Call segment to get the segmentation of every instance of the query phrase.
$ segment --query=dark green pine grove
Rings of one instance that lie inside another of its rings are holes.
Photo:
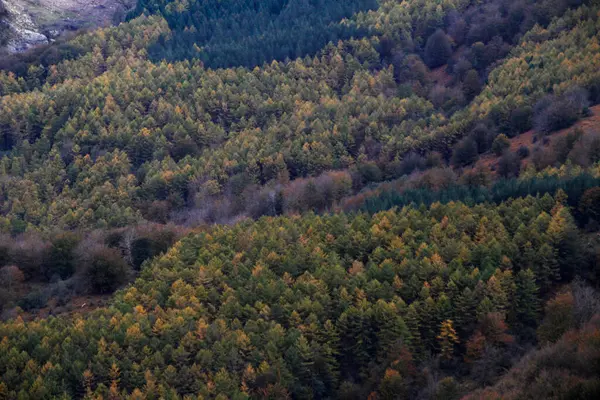
[[[293,0],[239,1],[140,0],[130,14],[130,18],[146,13],[162,15],[171,27],[171,33],[162,35],[149,49],[149,54],[154,60],[167,59],[172,61],[198,57],[209,68],[240,66],[251,67],[276,60],[293,59],[313,54],[318,51],[328,43],[369,34],[368,28],[349,27],[341,23],[342,19],[351,17],[356,12],[377,8],[377,2],[373,0]]]

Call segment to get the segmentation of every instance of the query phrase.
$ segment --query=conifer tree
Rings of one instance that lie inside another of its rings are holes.
[[[446,320],[441,323],[440,333],[437,337],[440,344],[442,358],[449,360],[453,357],[454,351],[454,346],[459,343],[459,339],[454,329],[452,320]]]

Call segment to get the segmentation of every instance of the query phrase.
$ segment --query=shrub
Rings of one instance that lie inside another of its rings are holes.
[[[383,175],[380,169],[376,164],[371,162],[363,163],[358,165],[358,170],[362,179],[364,183],[374,182],[378,182],[383,179]]]
[[[425,165],[425,160],[421,156],[416,153],[409,153],[401,162],[399,166],[398,175],[399,176],[410,174],[416,170],[424,169]]]
[[[12,290],[15,285],[17,285],[25,280],[25,276],[17,266],[11,265],[9,266],[5,266],[0,269],[0,285],[4,288],[8,289],[9,291]]]
[[[518,150],[517,151],[517,155],[522,159],[526,158],[529,156],[530,152],[529,148],[526,146],[520,146]]]
[[[104,241],[107,246],[111,248],[118,248],[120,245],[123,238],[123,231],[111,231],[106,237]]]
[[[507,136],[503,134],[499,134],[494,140],[492,144],[492,151],[498,156],[502,155],[506,149],[510,148],[510,142]]]
[[[12,242],[9,236],[7,235],[1,235],[0,238],[0,266],[7,265],[10,261],[10,247],[8,243]]]
[[[589,162],[594,163],[600,161],[600,135],[596,134],[589,139],[588,150],[588,158]]]
[[[19,307],[26,311],[28,311],[41,308],[45,306],[48,299],[47,293],[41,290],[37,290],[28,294],[18,302]]]
[[[154,245],[153,241],[146,237],[142,237],[133,241],[131,245],[131,261],[134,269],[139,270],[143,262],[149,258],[153,257],[154,253]]]
[[[517,177],[520,171],[520,159],[514,153],[507,151],[503,155],[498,162],[497,172],[500,176],[504,178],[508,178]]]
[[[550,149],[546,149],[542,147],[535,147],[532,153],[531,161],[532,161],[535,167],[538,171],[553,165],[556,161],[556,156],[554,152]]]
[[[468,137],[460,141],[454,148],[452,156],[452,165],[459,167],[465,166],[471,164],[477,160],[478,156],[478,150],[476,142],[472,138]]]
[[[574,308],[574,299],[571,291],[566,291],[556,295],[556,297],[547,303],[545,311],[545,317],[538,329],[537,333],[539,341],[543,343],[548,342],[555,342],[568,330],[575,327]]]
[[[552,144],[552,149],[558,162],[562,164],[565,163],[574,144],[568,136],[563,136],[557,138]]]
[[[170,202],[166,200],[153,200],[147,207],[144,211],[144,217],[151,221],[163,224],[167,222],[169,218],[172,208],[172,206]]]
[[[48,243],[33,235],[26,235],[19,238],[12,247],[10,251],[10,256],[11,262],[20,268],[23,272],[27,280],[40,277],[40,273],[48,254]]]
[[[129,270],[128,265],[117,250],[104,247],[93,250],[93,252],[89,257],[86,274],[90,287],[93,292],[101,294],[105,293],[109,293],[113,291],[128,280],[129,274]]]

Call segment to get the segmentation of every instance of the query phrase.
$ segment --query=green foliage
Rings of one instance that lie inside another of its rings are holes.
[[[553,194],[559,190],[563,190],[568,196],[568,202],[570,206],[577,207],[579,201],[586,190],[600,184],[600,179],[584,173],[574,177],[562,178],[555,176],[547,176],[528,179],[502,179],[494,183],[491,187],[483,186],[469,186],[450,184],[446,188],[438,190],[424,189],[407,189],[400,193],[393,190],[384,190],[374,196],[365,199],[362,209],[372,213],[388,209],[395,206],[400,207],[412,204],[429,206],[436,202],[447,203],[453,201],[460,201],[472,205],[487,202],[499,203],[512,198],[549,194]]]
[[[510,316],[516,326],[523,329],[520,333],[525,336],[528,334],[528,330],[536,325],[539,314],[539,308],[538,287],[535,280],[535,275],[531,269],[527,269],[519,272],[516,278],[516,294]]]
[[[596,5],[565,11],[574,4],[562,2],[511,2],[501,9],[496,2],[473,3],[460,0],[383,1],[376,10],[353,12],[373,8],[368,1],[337,2],[275,1],[262,2],[168,1],[140,1],[134,14],[161,14],[137,17],[121,25],[78,36],[53,48],[60,53],[40,60],[24,58],[13,72],[0,72],[0,173],[12,178],[0,182],[0,228],[15,235],[32,229],[119,228],[146,218],[163,223],[174,217],[201,219],[190,223],[229,220],[244,214],[252,216],[290,211],[266,201],[257,206],[255,198],[286,195],[280,186],[298,178],[315,177],[332,170],[350,170],[353,191],[369,183],[400,176],[410,155],[438,151],[447,158],[451,147],[483,121],[494,131],[516,134],[531,125],[531,107],[551,90],[557,100],[575,84],[590,90],[597,84]],[[436,79],[418,56],[439,47],[447,50],[448,37],[458,46],[446,71],[452,79]],[[299,42],[298,50],[305,58],[263,64],[252,70],[237,68],[210,70],[198,58],[226,65],[256,65],[260,57],[287,52]],[[518,43],[518,47],[488,75],[489,82],[466,109],[468,99],[476,93],[476,80],[485,81],[489,64],[506,56],[509,48]],[[155,50],[169,58],[187,58],[180,62],[150,62],[147,55]],[[300,34],[304,28],[314,31],[345,31],[339,35]],[[318,198],[310,208],[321,210],[335,206]],[[226,41],[239,46],[240,53],[227,50]],[[472,152],[456,164],[464,165],[474,159]],[[258,23],[248,16],[256,16],[269,23]],[[190,56],[200,44],[200,56]],[[278,204],[294,203],[279,197]],[[536,21],[540,25],[524,36]],[[225,52],[222,61],[213,52]],[[489,147],[477,142],[478,151]],[[274,40],[287,45],[267,45]],[[370,32],[368,38],[357,33]]]
[[[468,100],[472,100],[475,97],[480,93],[482,87],[479,75],[477,71],[472,69],[467,72],[463,81],[463,90]]]
[[[546,196],[513,200],[499,205],[433,204],[430,209],[406,207],[369,216],[365,214],[291,217],[266,217],[229,226],[215,226],[184,238],[163,256],[148,265],[133,285],[117,293],[112,305],[76,319],[63,317],[26,323],[19,320],[0,324],[0,373],[10,392],[23,389],[28,394],[43,386],[50,396],[79,396],[86,381],[92,394],[107,393],[108,389],[133,395],[135,388],[143,393],[157,390],[209,397],[259,396],[264,392],[293,396],[329,397],[353,393],[363,399],[371,388],[381,388],[382,395],[396,388],[411,395],[420,389],[425,377],[413,365],[413,360],[426,358],[429,352],[462,358],[465,349],[456,343],[467,343],[478,328],[492,344],[508,342],[502,317],[477,327],[478,313],[508,313],[508,329],[518,335],[536,329],[541,301],[538,268],[528,269],[528,250],[541,253],[543,245],[552,247],[548,255],[560,258],[560,241],[547,213],[568,217],[553,198]],[[123,269],[115,249],[94,251],[89,274],[99,292],[114,286]],[[458,390],[450,380],[438,388],[439,396]],[[45,374],[21,365],[46,365]],[[558,277],[550,275],[550,285],[556,285]]]
[[[497,156],[501,156],[504,152],[504,151],[510,147],[510,142],[507,136],[503,134],[499,134],[494,140],[492,144],[492,150]]]
[[[452,54],[452,50],[450,42],[444,31],[438,29],[437,31],[430,36],[427,40],[424,52],[424,57],[427,64],[430,68],[436,68],[446,64],[449,58]]]
[[[85,274],[89,282],[90,289],[99,294],[112,292],[122,284],[128,280],[129,269],[126,263],[117,250],[108,248],[100,248],[93,251],[88,257]]]
[[[378,9],[372,0],[244,1],[140,0],[128,22],[0,63],[10,64],[0,77],[0,230],[16,235],[37,229],[46,231],[119,227],[98,247],[67,233],[46,241],[26,233],[0,253],[0,262],[17,265],[9,269],[11,285],[23,279],[70,277],[75,269],[75,252],[80,256],[83,276],[94,293],[106,294],[122,286],[131,276],[130,266],[141,272],[134,284],[117,293],[110,306],[87,315],[23,322],[20,318],[0,324],[0,397],[17,398],[236,398],[453,398],[462,395],[461,382],[414,365],[435,356],[443,366],[467,373],[464,357],[492,373],[474,381],[488,382],[511,354],[492,359],[516,339],[554,341],[564,332],[569,311],[550,303],[541,326],[543,298],[598,261],[584,245],[569,207],[580,205],[576,219],[596,218],[594,204],[599,179],[588,175],[500,180],[492,184],[485,173],[467,172],[458,181],[452,170],[440,168],[423,173],[422,187],[401,192],[389,190],[367,198],[362,209],[371,213],[315,215],[335,209],[344,197],[368,185],[452,161],[457,168],[467,166],[489,149],[503,155],[497,172],[507,178],[519,175],[520,159],[506,151],[507,137],[533,126],[545,133],[567,126],[587,113],[587,100],[598,100],[598,2],[558,1],[381,0]],[[145,219],[166,223],[171,218],[186,224],[227,220],[244,214],[260,220],[202,228],[171,247],[176,235],[151,225],[146,231],[126,227]],[[581,159],[580,166],[597,162],[598,144],[573,135],[555,141],[557,163]],[[71,288],[61,281],[55,291],[32,292],[18,303],[29,311]],[[571,390],[572,395],[595,392],[594,383]],[[296,211],[303,216],[271,217]]]
[[[74,233],[64,233],[54,237],[52,241],[44,270],[45,278],[50,279],[56,276],[63,280],[68,278],[74,274],[76,269],[76,263],[74,250],[80,240]]]
[[[47,294],[43,291],[37,290],[28,294],[18,302],[19,307],[26,311],[34,309],[38,309],[44,307],[48,299]]]
[[[171,61],[193,58],[198,58],[208,67],[215,68],[237,66],[253,67],[276,60],[292,59],[315,53],[328,43],[352,37],[358,37],[367,33],[366,29],[353,29],[340,23],[344,18],[351,17],[355,12],[376,8],[377,4],[375,0],[353,0],[349,1],[317,0],[310,1],[294,0],[271,0],[256,2],[238,1],[223,1],[138,0],[136,7],[131,13],[130,18],[145,13],[162,15],[167,21],[171,29],[170,33],[162,35],[156,43],[149,47],[149,53],[154,60],[166,59]]]

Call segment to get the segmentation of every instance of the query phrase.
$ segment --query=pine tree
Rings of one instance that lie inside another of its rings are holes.
[[[416,308],[415,303],[409,305],[405,318],[406,325],[410,334],[409,344],[412,352],[417,357],[423,354],[423,344],[420,331],[420,326],[418,312]]]
[[[518,333],[519,327],[528,328],[534,327],[537,321],[539,308],[538,287],[535,279],[535,275],[531,269],[519,271],[516,280],[516,287],[515,298],[513,304],[512,317],[511,319],[513,327]]]
[[[452,53],[452,48],[449,40],[445,32],[439,29],[430,36],[427,40],[424,52],[425,52],[425,61],[430,68],[436,68],[445,65]]]
[[[454,346],[459,343],[459,340],[455,330],[454,329],[452,320],[446,320],[442,322],[440,329],[440,333],[437,337],[440,344],[442,358],[444,358],[448,360],[452,359],[454,351]]]
[[[546,293],[550,289],[552,284],[560,279],[560,268],[557,259],[557,252],[548,243],[544,243],[537,252],[535,273],[542,293]]]

